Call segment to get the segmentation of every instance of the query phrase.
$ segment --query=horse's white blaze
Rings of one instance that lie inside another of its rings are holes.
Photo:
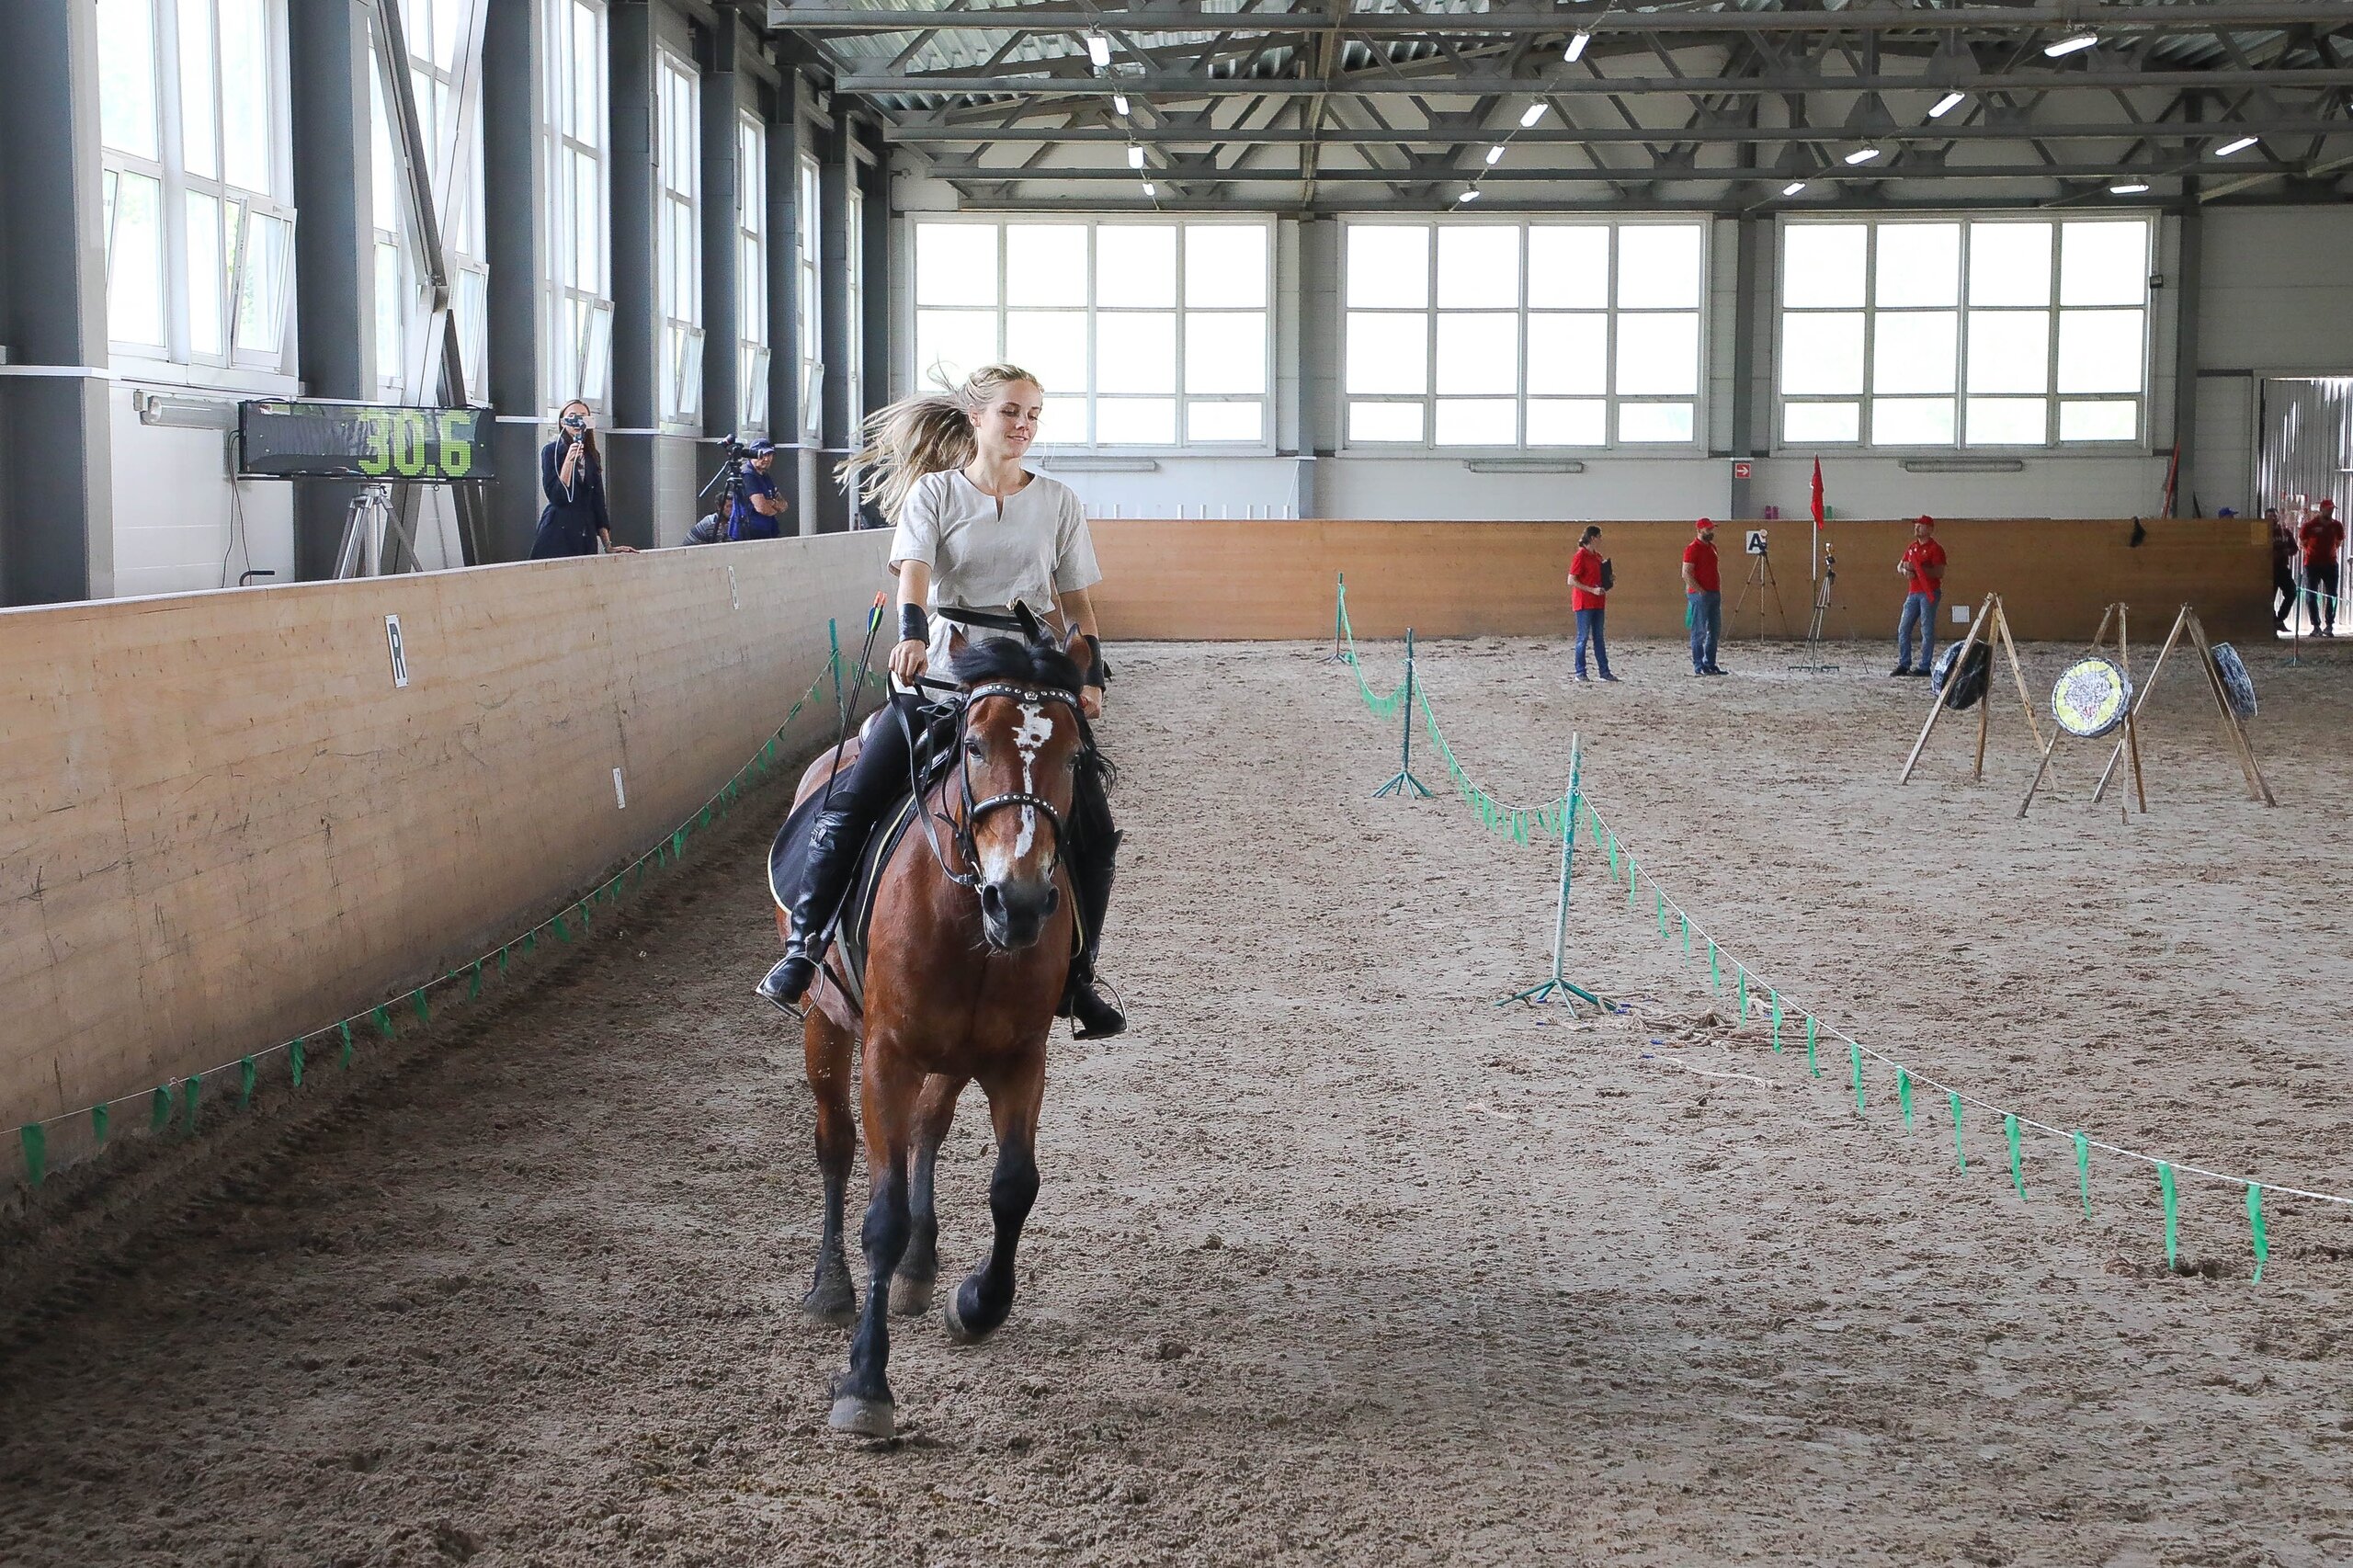
[[[1020,704],[1022,718],[1012,737],[1021,762],[1023,793],[1035,793],[1034,767],[1040,752],[1055,733],[1052,717],[1040,705],[1026,702]],[[1005,881],[1015,863],[1028,857],[1035,846],[1037,818],[1035,808],[1025,805],[1017,808],[1020,813],[1019,831],[1010,855],[994,847],[983,855],[983,871],[990,881]]]

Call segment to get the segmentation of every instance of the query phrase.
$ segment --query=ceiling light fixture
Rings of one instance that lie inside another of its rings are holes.
[[[1127,147],[1127,156],[1129,166],[1132,169],[1141,170],[1144,165],[1144,150],[1139,145],[1131,143]]]
[[[1148,197],[1156,197],[1156,187],[1153,182],[1147,181],[1142,183],[1142,193]]]
[[[1127,116],[1131,113],[1130,100],[1125,94],[1115,94],[1112,100],[1115,112],[1122,117]]]
[[[1491,166],[1498,163],[1504,154],[1505,149],[1500,143],[1490,147],[1485,155],[1485,163]]]
[[[1931,119],[1940,118],[1963,103],[1968,96],[1961,91],[1951,91],[1940,97],[1928,112]]]
[[[1109,66],[1111,58],[1111,45],[1107,37],[1098,32],[1090,32],[1086,35],[1086,48],[1092,63],[1098,68]]]
[[[2225,143],[2214,149],[2216,156],[2229,156],[2256,145],[2256,138],[2250,136],[2245,136]]]
[[[1781,191],[1781,195],[1785,197],[1794,196],[1802,192],[1807,188],[1807,182],[1802,180],[1795,180],[1785,186]]]
[[[2066,37],[2045,46],[2043,52],[2049,58],[2060,58],[2094,47],[2098,41],[2097,33],[2086,32]]]
[[[1857,165],[1870,162],[1881,155],[1881,148],[1866,146],[1845,155],[1844,162],[1849,165]]]
[[[1518,122],[1522,129],[1533,128],[1543,117],[1548,106],[1544,103],[1539,102],[1531,105],[1523,112]]]
[[[1590,29],[1581,29],[1573,34],[1564,49],[1563,59],[1565,62],[1574,62],[1580,60],[1591,40]]]
[[[1472,187],[1465,189],[1457,199],[1459,202],[1466,203],[1475,201],[1480,199],[1481,193],[1476,187]]]
[[[2139,181],[2129,181],[2114,185],[2109,187],[2110,193],[2118,195],[2134,195],[2147,192],[2151,187],[2147,183]]]

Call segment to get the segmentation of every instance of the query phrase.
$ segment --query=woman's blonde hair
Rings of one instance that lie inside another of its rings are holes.
[[[894,523],[915,483],[927,474],[964,468],[978,452],[972,420],[1004,385],[1024,381],[1042,387],[1037,377],[1017,366],[998,362],[972,371],[960,386],[914,395],[878,411],[864,423],[865,446],[837,465],[836,477],[847,490],[855,484],[874,501],[885,518]]]

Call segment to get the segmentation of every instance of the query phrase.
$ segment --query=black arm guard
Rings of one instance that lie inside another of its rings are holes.
[[[904,603],[899,606],[900,640],[928,642],[928,620],[925,609],[918,604]]]

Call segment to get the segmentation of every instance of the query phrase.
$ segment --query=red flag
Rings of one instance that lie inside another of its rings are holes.
[[[1825,520],[1825,513],[1823,478],[1818,457],[1813,463],[1812,482],[1811,505],[1813,526],[1817,531],[1821,529]]]

